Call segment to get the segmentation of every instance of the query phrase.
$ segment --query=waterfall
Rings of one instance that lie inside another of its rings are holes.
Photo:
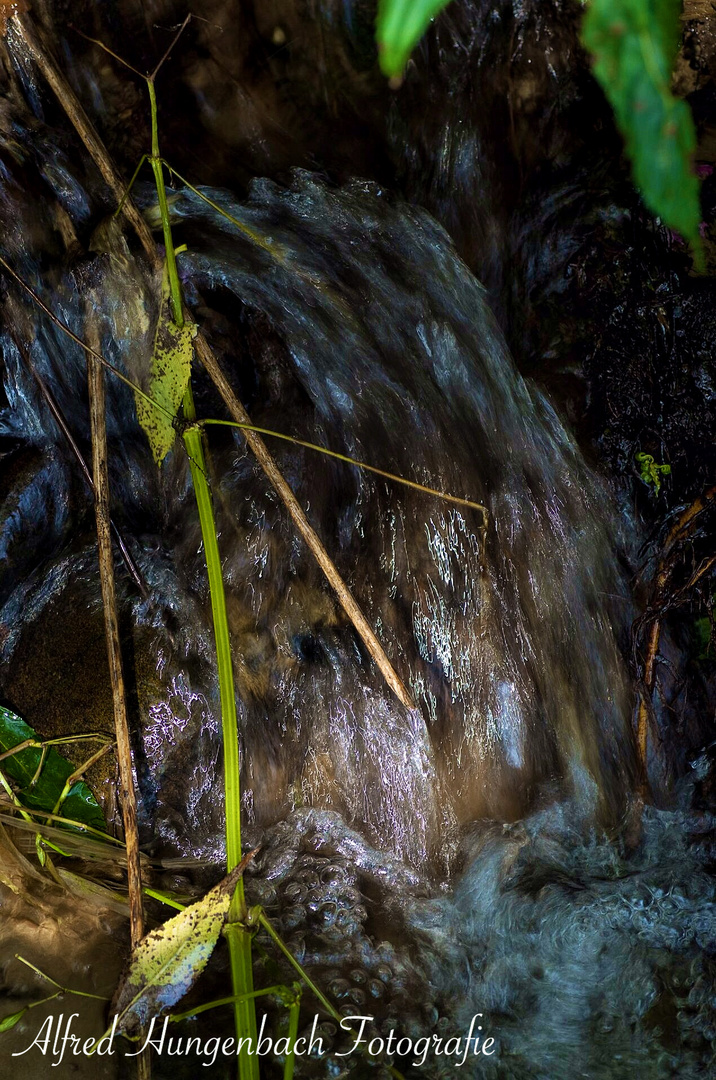
[[[236,679],[246,842],[262,847],[246,877],[250,902],[265,905],[296,956],[343,1012],[370,1017],[371,1038],[403,1038],[395,1066],[436,1080],[452,1074],[465,1044],[467,1076],[519,1079],[703,1076],[716,1034],[712,1016],[714,911],[708,840],[712,817],[692,814],[685,782],[669,810],[634,807],[638,773],[632,728],[633,689],[623,660],[633,604],[617,555],[620,522],[605,481],[588,465],[546,393],[518,372],[482,287],[443,227],[424,209],[369,180],[336,182],[296,168],[282,183],[256,178],[248,189],[175,186],[170,207],[186,301],[255,424],[319,446],[434,490],[421,491],[267,434],[270,450],[411,694],[416,708],[406,710],[389,691],[237,429],[206,427]],[[128,387],[107,376],[112,515],[147,589],[143,596],[117,557],[123,643],[128,671],[142,843],[161,885],[196,891],[222,875],[224,826],[218,689],[205,566],[189,470],[180,440],[160,470],[155,466]],[[34,376],[49,389],[85,458],[90,455],[84,352],[5,274],[0,335],[4,397],[0,419],[4,502],[0,521],[0,696],[44,734],[111,726],[91,502],[75,459]],[[101,181],[45,100],[26,61],[11,42],[0,121],[0,252],[48,308],[79,338],[93,337],[108,360],[136,383],[146,380],[161,285],[114,222]],[[96,918],[74,962],[97,989],[101,956],[110,971],[125,949],[121,933]],[[12,893],[0,943],[11,963],[28,909]],[[199,417],[225,419],[222,402],[198,365],[193,376]],[[196,1076],[196,1060],[157,1056],[155,1077]],[[37,939],[32,963],[63,959],[59,918],[54,939]],[[0,1060],[28,1043],[29,1020],[0,1036]],[[305,1078],[336,1076],[336,1059],[310,1058],[296,1066]],[[294,978],[267,955],[257,961],[257,985]],[[348,1046],[335,1025],[321,1018],[320,1032],[331,1053]],[[156,225],[153,190],[140,182],[136,201]],[[28,986],[11,966],[7,989],[22,1000]],[[226,1033],[226,1018],[208,1012],[202,1031]],[[348,1054],[343,1075],[360,1077],[364,1058]],[[128,1076],[129,1063],[107,1063],[108,1076]],[[447,501],[437,491],[482,505],[484,511]],[[235,1061],[220,1059],[215,1075],[233,1075]],[[464,1043],[479,1015],[481,1043]],[[221,952],[211,979],[223,987]],[[301,1028],[312,1028],[309,1002]]]

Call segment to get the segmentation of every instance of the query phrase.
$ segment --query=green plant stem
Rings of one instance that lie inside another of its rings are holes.
[[[197,428],[188,428],[183,436],[189,458],[199,514],[208,573],[218,666],[223,736],[227,871],[231,871],[241,860],[240,799],[238,732],[232,663],[221,564],[210,492],[207,480],[201,433]],[[237,999],[234,1006],[237,1039],[250,1038],[255,1049],[257,1036],[255,1007],[250,996],[253,992],[253,977],[251,957],[251,934],[241,924],[247,918],[243,881],[239,879],[229,911],[227,931],[233,994]],[[240,1054],[239,1059],[239,1074],[242,1080],[259,1080],[257,1055]],[[187,388],[184,404],[184,416],[191,421],[196,418],[191,388]]]
[[[305,985],[309,988],[332,1019],[342,1027],[344,1018],[319,989],[299,962],[294,957],[263,911],[259,911],[258,918],[258,923],[269,935],[274,943],[296,971]],[[404,1080],[403,1074],[394,1066],[388,1064],[384,1067],[395,1080]],[[347,1030],[353,1030],[349,1026]]]
[[[238,732],[232,663],[221,564],[201,433],[196,428],[188,428],[184,434],[198,508],[208,574],[218,667],[224,753],[224,773],[227,871],[231,871],[241,859],[240,804],[240,770],[238,748]],[[253,1002],[253,976],[251,956],[251,935],[241,924],[246,918],[243,880],[239,879],[232,901],[228,918],[231,932],[227,934],[232,981],[237,1039],[250,1038],[255,1048],[257,1038],[255,1008]],[[151,109],[152,151],[149,158],[155,181],[164,237],[173,321],[179,328],[184,325],[183,307],[159,148],[157,106],[153,78],[147,78]],[[258,1057],[242,1053],[239,1057],[239,1075],[242,1080],[258,1080]],[[186,392],[183,405],[185,419],[192,422],[197,419],[190,385]]]
[[[263,912],[259,916],[259,923],[266,931],[280,951],[294,968],[301,978],[316,997],[331,1018],[339,1024],[343,1018],[338,1011],[325,996],[311,979],[305,970],[292,954]]]
[[[231,871],[241,860],[240,804],[240,768],[238,746],[238,731],[232,662],[221,563],[201,432],[191,427],[184,432],[184,442],[188,454],[199,515],[208,574],[218,668],[224,754],[224,774],[227,872]],[[242,925],[247,917],[243,881],[240,877],[233,896],[228,916],[227,937],[230,959],[237,1039],[250,1038],[255,1049],[257,1037],[255,1007],[253,1001],[253,976],[251,954],[251,933]],[[184,326],[183,305],[159,149],[157,105],[153,76],[147,78],[151,114],[152,150],[149,158],[155,181],[164,237],[173,321],[179,327]],[[242,1080],[259,1080],[258,1059],[255,1054],[239,1054],[239,1075]],[[196,420],[192,391],[188,385],[183,404],[184,418],[191,423]]]
[[[426,494],[437,497],[444,501],[480,511],[483,515],[485,526],[488,519],[488,512],[485,506],[470,500],[452,495],[444,491],[426,486],[368,464],[352,457],[331,450],[317,444],[296,438],[285,433],[251,424],[228,420],[210,418],[199,421],[200,426],[225,426],[269,436],[303,447],[377,475]]]
[[[32,970],[41,978],[57,988],[59,994],[68,994],[105,1002],[109,999],[103,996],[77,990],[64,986],[53,979],[38,967],[19,954],[15,954],[15,959],[22,963]]]
[[[210,1010],[230,1004],[235,1004],[237,998],[233,996],[216,999],[179,1014],[169,1014],[169,1020],[172,1022],[179,1022],[188,1018],[191,1018]],[[286,991],[287,988],[281,985],[274,985],[264,989],[252,991],[250,994],[240,996],[242,1000],[249,999],[254,999],[264,996],[279,996]]]
[[[178,327],[184,326],[183,308],[174,247],[171,230],[163,173],[163,168],[159,153],[157,104],[153,78],[146,78],[149,93],[151,114],[152,150],[149,160],[152,168],[156,186],[166,252],[167,268],[169,280],[173,320]]]
[[[297,994],[289,1009],[288,1042],[288,1051],[285,1062],[283,1080],[293,1080],[295,1061],[295,1047],[298,1030],[300,1011],[300,988]]]

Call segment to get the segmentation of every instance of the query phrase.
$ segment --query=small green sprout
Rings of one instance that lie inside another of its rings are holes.
[[[653,456],[644,452],[637,452],[635,458],[640,468],[640,479],[648,486],[653,488],[654,494],[658,496],[661,486],[661,476],[667,476],[671,474],[671,466],[668,464],[657,464]]]

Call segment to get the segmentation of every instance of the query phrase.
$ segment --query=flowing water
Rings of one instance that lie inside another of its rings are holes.
[[[494,1053],[467,1057],[467,1075],[523,1078],[706,1076],[716,1040],[713,885],[708,875],[710,818],[691,814],[687,783],[669,810],[632,808],[637,772],[631,727],[632,691],[621,653],[633,612],[616,554],[624,524],[544,394],[518,374],[480,286],[434,219],[366,181],[334,187],[309,172],[296,171],[287,187],[258,179],[244,201],[214,188],[204,192],[255,235],[253,240],[192,193],[178,189],[172,208],[186,298],[256,424],[311,441],[425,485],[485,504],[486,516],[267,436],[270,448],[414,698],[413,712],[400,707],[376,671],[237,431],[211,426],[208,437],[237,683],[246,841],[263,845],[250,876],[250,895],[270,911],[296,954],[344,1011],[374,1017],[375,1031],[405,1036],[401,1069],[434,1078],[452,1075],[457,1063],[445,1040],[421,1054],[420,1037],[465,1037],[477,1012]],[[212,881],[222,873],[223,823],[218,695],[204,564],[187,462],[178,446],[159,473],[136,421],[131,391],[108,378],[108,417],[114,516],[147,588],[142,597],[119,563],[124,644],[130,673],[143,847],[157,858],[185,860],[175,871],[179,883]],[[34,724],[72,722],[76,731],[109,724],[99,592],[89,496],[26,361],[49,386],[86,457],[89,443],[83,353],[7,278],[3,304],[5,502],[1,520],[2,698]],[[98,340],[106,357],[140,382],[148,364],[159,284],[105,221],[98,179],[80,166],[50,122],[26,106],[38,96],[17,48],[10,93],[2,111],[2,254],[74,333]],[[355,1055],[299,1063],[300,1076],[364,1075],[368,1064]],[[85,943],[82,968],[93,987],[110,932],[102,923]],[[224,416],[210,383],[197,371],[196,406],[203,417]],[[155,1076],[196,1076],[196,1060],[158,1057]],[[5,988],[16,1001],[35,992],[10,963]],[[6,1047],[28,1045],[35,1017],[8,1033]],[[1,947],[16,953],[17,930],[7,921]],[[262,960],[256,981],[275,981],[274,960]],[[335,1025],[322,1024],[325,1046],[339,1047]],[[138,200],[151,211],[151,190],[141,187]],[[49,964],[50,941],[32,959]],[[210,1075],[232,1074],[221,1059]]]

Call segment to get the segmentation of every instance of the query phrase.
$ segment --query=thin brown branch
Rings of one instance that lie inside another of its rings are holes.
[[[90,410],[94,488],[100,576],[107,648],[111,682],[120,783],[120,804],[122,809],[126,854],[131,946],[135,948],[144,936],[144,912],[136,801],[133,776],[132,758],[123,674],[116,602],[109,506],[109,487],[105,409],[104,369],[91,353],[87,353],[87,369]],[[137,1080],[151,1080],[151,1062],[149,1054],[146,1050],[137,1058],[136,1067]]]
[[[716,484],[708,489],[691,504],[686,510],[681,513],[668,533],[663,550],[668,551],[676,540],[684,538],[683,534],[693,526],[693,521],[716,497]]]
[[[91,355],[87,357],[92,443],[93,473],[96,496],[95,507],[98,541],[100,575],[108,656],[112,689],[117,751],[120,775],[120,793],[126,846],[131,939],[134,948],[143,936],[143,907],[136,804],[132,767],[132,760],[123,676],[115,591],[113,556],[109,520],[109,490],[105,417],[104,371]]]
[[[168,59],[176,44],[191,20],[193,16],[190,12],[185,18],[161,59],[159,61],[152,72],[147,78],[153,82],[161,68]]]
[[[89,768],[114,748],[114,743],[108,743],[96,751],[66,778],[65,785],[71,786],[85,775]]]
[[[76,130],[118,203],[124,194],[124,186],[93,126],[74,92],[49,54],[40,43],[29,14],[18,13],[12,20],[19,30],[29,54],[42,73]],[[130,199],[126,199],[123,206],[123,214],[135,231],[147,256],[154,265],[158,264],[158,254],[149,228],[135,205]]]
[[[377,637],[325,549],[319,537],[308,521],[306,515],[261,438],[256,432],[244,427],[243,432],[247,442],[262,469],[286,507],[301,536],[311,551],[336,594],[345,611],[388,684],[404,706],[409,709],[416,708],[407,689],[393,667]],[[202,332],[195,339],[196,352],[235,421],[243,425],[251,425],[251,419],[232,390]]]
[[[712,555],[703,561],[697,569],[693,573],[687,582],[679,592],[679,595],[686,595],[713,566],[716,562],[716,555]]]
[[[647,797],[649,788],[648,777],[647,756],[649,724],[652,708],[652,701],[655,677],[656,660],[658,653],[661,626],[660,621],[657,617],[650,625],[642,684],[639,694],[639,702],[637,716],[637,745],[641,770],[642,794]]]

